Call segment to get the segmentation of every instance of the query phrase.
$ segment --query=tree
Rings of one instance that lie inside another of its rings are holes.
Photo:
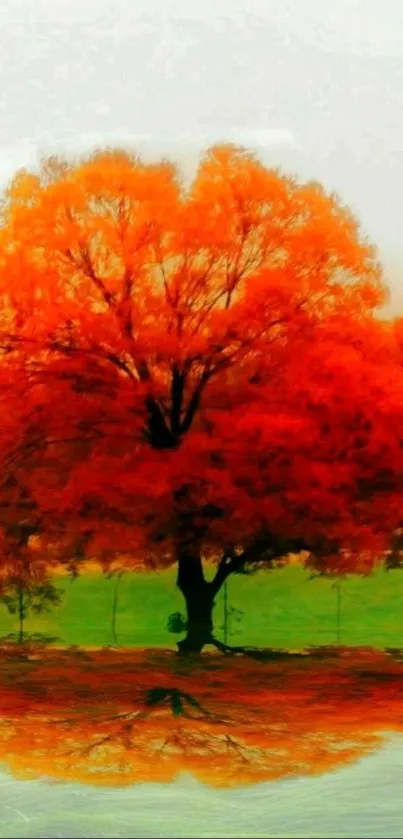
[[[4,604],[11,615],[17,615],[19,628],[18,635],[18,640],[21,645],[24,640],[24,627],[25,621],[29,614],[39,615],[49,611],[54,607],[60,605],[62,592],[57,588],[49,577],[33,582],[21,575],[17,576],[13,575],[3,582],[0,594],[0,601]]]
[[[2,265],[0,331],[4,401],[20,386],[19,367],[27,385],[17,427],[27,430],[36,419],[37,440],[20,447],[18,469],[41,516],[43,538],[59,528],[59,541],[84,544],[88,554],[107,563],[119,556],[123,567],[162,568],[177,562],[177,581],[187,606],[187,636],[178,646],[183,653],[199,652],[207,642],[219,645],[213,635],[213,600],[230,574],[269,564],[291,552],[306,551],[320,562],[347,562],[349,569],[369,567],[396,523],[400,501],[402,465],[401,431],[402,377],[394,330],[375,315],[386,296],[375,251],[366,243],[349,211],[317,184],[305,184],[265,167],[245,150],[227,146],[208,150],[190,187],[182,184],[176,168],[165,162],[148,165],[127,153],[108,150],[71,164],[50,160],[36,173],[20,172],[5,195],[0,247]],[[10,426],[0,443],[0,455],[5,461],[21,436]],[[203,563],[215,562],[215,576],[206,580]]]
[[[41,614],[60,604],[62,592],[55,586],[49,574],[57,561],[57,554],[63,555],[62,544],[51,549],[51,542],[45,541],[45,545],[41,536],[44,526],[38,508],[23,479],[15,468],[12,456],[8,460],[9,472],[4,461],[1,485],[0,520],[0,601],[4,604],[11,615],[16,615],[18,619],[18,630],[17,639],[20,644],[24,641],[24,623],[29,614]],[[48,548],[46,559],[43,554],[44,545]],[[52,538],[49,531],[48,538]]]

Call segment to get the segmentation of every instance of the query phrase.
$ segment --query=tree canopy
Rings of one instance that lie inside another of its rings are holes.
[[[51,545],[76,545],[106,560],[118,554],[129,563],[159,567],[180,560],[196,569],[202,558],[215,558],[219,565],[214,592],[231,571],[296,550],[308,550],[316,560],[366,569],[400,520],[402,380],[398,330],[376,315],[387,296],[377,258],[348,209],[316,183],[304,184],[266,166],[244,149],[224,145],[207,150],[191,185],[184,184],[176,167],[165,161],[149,165],[125,151],[103,151],[71,164],[51,158],[37,173],[19,172],[4,197],[0,241],[0,334],[3,409],[12,406],[0,440],[0,456],[4,463],[3,497],[19,517],[23,500],[32,529]]]

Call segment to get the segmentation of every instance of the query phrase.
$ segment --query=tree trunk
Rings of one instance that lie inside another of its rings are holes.
[[[205,645],[211,642],[213,627],[212,614],[214,603],[210,591],[208,590],[209,584],[204,582],[205,590],[201,590],[194,592],[183,593],[185,598],[187,614],[187,632],[186,636],[182,641],[178,642],[178,649],[181,654],[196,654],[200,653]]]
[[[185,638],[178,643],[178,650],[182,655],[195,654],[200,654],[204,646],[211,642],[213,627],[212,615],[214,604],[214,592],[211,584],[205,580],[198,546],[180,546],[178,557],[178,573],[177,584],[185,599],[187,614],[187,633]]]

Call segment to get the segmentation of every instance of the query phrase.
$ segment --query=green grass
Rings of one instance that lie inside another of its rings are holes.
[[[229,615],[228,643],[296,649],[304,646],[337,644],[382,647],[403,647],[403,571],[377,572],[369,578],[352,578],[342,582],[340,636],[337,636],[337,596],[331,580],[321,579],[310,580],[302,568],[292,566],[285,569],[258,573],[250,577],[236,576],[228,581],[228,604],[242,613],[237,616],[234,612]],[[115,580],[96,575],[86,575],[74,581],[59,577],[56,584],[64,590],[62,605],[48,614],[26,620],[26,632],[57,636],[62,644],[100,647],[113,644],[111,620]],[[159,574],[127,574],[122,578],[119,588],[116,630],[120,646],[157,647],[174,647],[177,637],[167,632],[167,618],[172,611],[183,611],[182,598],[175,586],[175,573],[171,571]],[[0,603],[0,637],[16,630],[16,621]],[[217,599],[215,614],[216,635],[222,638],[224,604],[222,591]]]

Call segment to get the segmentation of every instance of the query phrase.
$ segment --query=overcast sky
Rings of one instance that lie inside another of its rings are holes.
[[[304,177],[319,178],[353,207],[369,237],[378,245],[392,285],[395,304],[403,308],[403,0],[167,0],[0,0],[0,180],[7,179],[16,168],[34,161],[38,153],[117,143],[135,146],[152,154],[167,151],[186,167],[190,167],[200,147],[226,138],[257,149],[267,161]]]

